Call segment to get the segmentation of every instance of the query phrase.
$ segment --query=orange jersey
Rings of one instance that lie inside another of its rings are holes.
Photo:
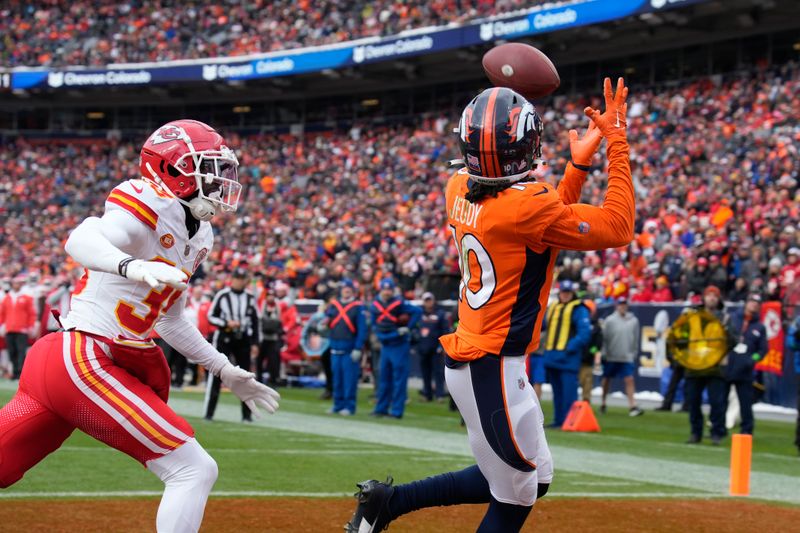
[[[586,173],[570,165],[557,189],[544,182],[518,182],[497,195],[473,204],[464,199],[470,183],[465,168],[457,172],[449,179],[446,190],[447,219],[458,251],[462,278],[460,286],[457,331],[440,339],[448,356],[461,361],[470,361],[488,354],[519,356],[532,352],[538,347],[541,324],[551,288],[553,268],[559,249],[588,250],[622,246],[632,241],[634,216],[634,194],[630,171],[627,143],[621,138],[609,143],[609,180],[607,193],[602,208],[577,203]]]

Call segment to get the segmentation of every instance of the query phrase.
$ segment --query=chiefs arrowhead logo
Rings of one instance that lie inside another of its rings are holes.
[[[160,242],[163,247],[167,249],[171,248],[175,245],[175,240],[172,234],[168,233],[163,235],[160,238]]]

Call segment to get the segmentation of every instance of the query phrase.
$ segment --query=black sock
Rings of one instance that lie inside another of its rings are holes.
[[[476,533],[512,533],[519,532],[524,524],[533,506],[523,506],[504,503],[498,501],[492,498],[487,512]]]
[[[395,491],[388,503],[390,516],[394,519],[402,515],[422,508],[463,504],[489,503],[491,499],[488,483],[476,464],[463,470],[441,474],[406,484],[396,486]]]

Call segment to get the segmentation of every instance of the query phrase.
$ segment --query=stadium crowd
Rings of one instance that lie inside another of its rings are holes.
[[[743,300],[749,290],[794,307],[800,300],[800,228],[793,222],[800,218],[798,179],[800,136],[800,69],[790,64],[775,72],[726,80],[703,79],[672,88],[634,91],[629,111],[632,166],[638,196],[636,239],[625,249],[562,254],[560,278],[575,281],[591,297],[609,302],[622,295],[636,302],[696,299],[708,284],[717,284],[727,300]],[[456,273],[457,265],[444,223],[443,186],[450,171],[445,163],[458,155],[450,117],[420,117],[414,125],[372,127],[365,123],[346,131],[293,136],[227,137],[239,154],[245,191],[240,211],[219,221],[217,244],[205,271],[198,275],[209,285],[219,273],[244,265],[272,280],[283,280],[295,288],[299,297],[327,298],[343,278],[355,279],[366,291],[384,276],[394,276],[404,294],[420,296],[424,274],[435,272]],[[139,144],[110,140],[33,142],[19,137],[0,147],[0,277],[6,281],[21,273],[34,279],[33,284],[50,283],[74,268],[61,246],[69,230],[89,212],[100,213],[103,199],[117,182],[135,176]],[[545,155],[550,164],[539,171],[539,178],[555,182],[569,157],[567,129],[585,125],[581,110],[588,99],[560,96],[539,107],[546,125]],[[604,171],[600,154],[584,189],[584,201],[599,205],[604,193]]]
[[[540,4],[545,1],[499,0],[456,0],[412,1],[382,0],[363,2],[334,0],[314,1],[229,0],[219,3],[187,6],[175,0],[117,2],[109,0],[49,1],[33,3],[13,1],[0,7],[0,65],[9,67],[82,65],[99,66],[118,63],[147,62],[243,55],[334,43],[362,38],[392,35],[410,29],[460,23],[472,19],[507,13]]]

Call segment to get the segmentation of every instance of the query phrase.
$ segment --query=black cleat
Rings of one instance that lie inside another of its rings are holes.
[[[369,480],[357,484],[359,490],[355,495],[358,502],[354,515],[344,528],[347,533],[370,533],[384,531],[391,521],[388,510],[388,503],[395,490],[392,486],[393,479],[388,477],[386,483],[375,480]]]

